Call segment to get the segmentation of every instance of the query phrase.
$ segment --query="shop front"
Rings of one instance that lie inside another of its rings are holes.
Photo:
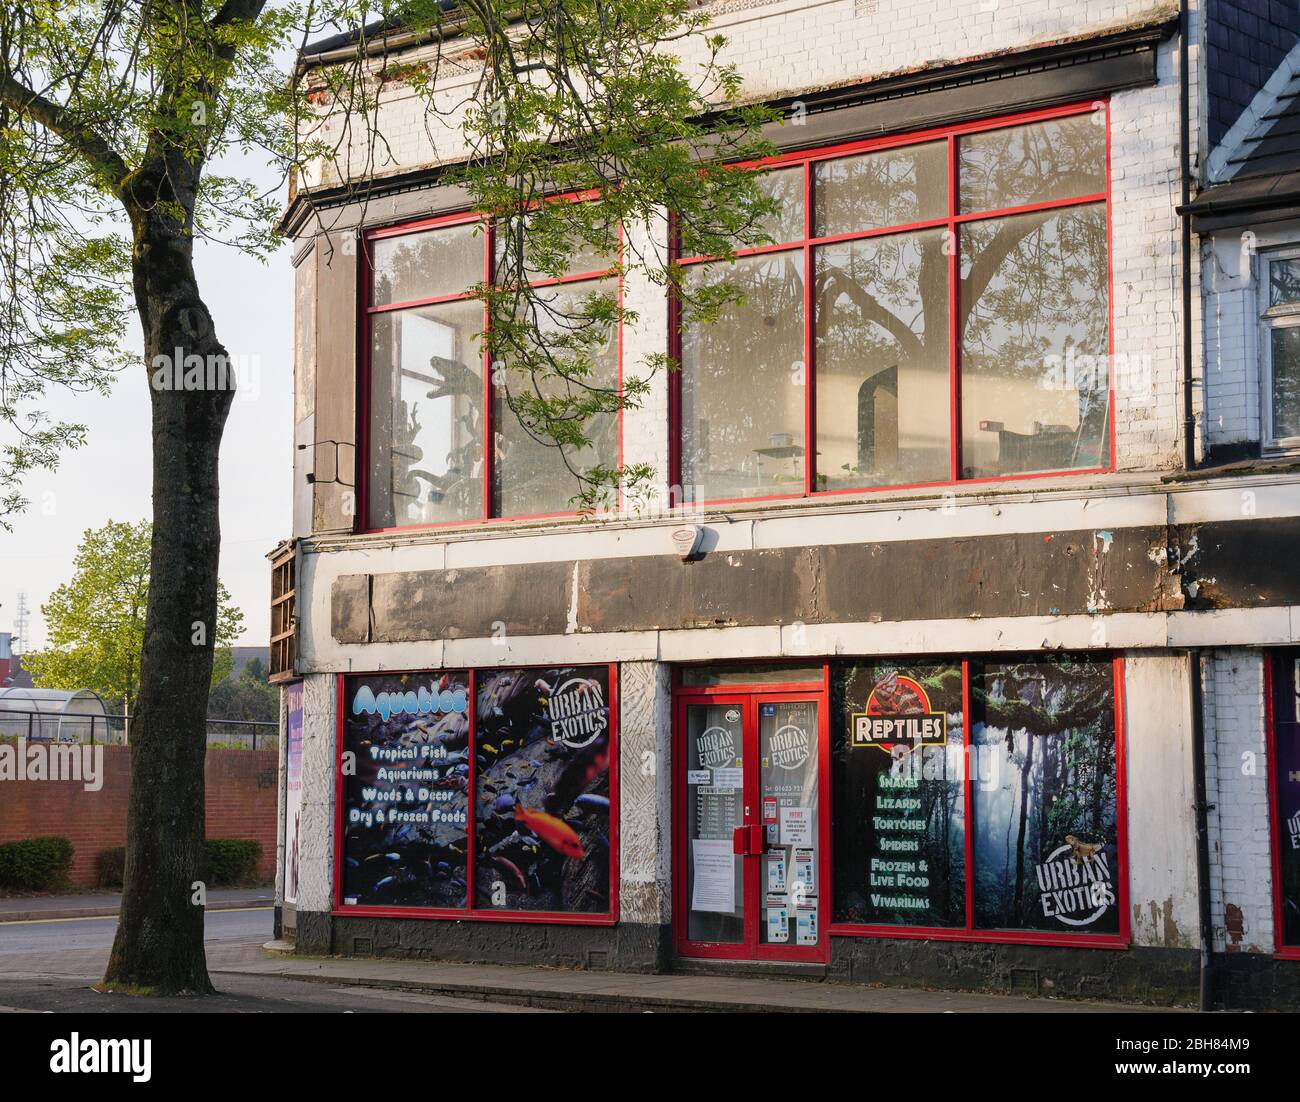
[[[673,667],[668,677],[670,799],[662,823],[652,807],[659,758],[621,747],[618,664],[560,665],[350,675],[339,679],[333,909],[339,933],[365,932],[363,944],[458,958],[471,950],[512,959],[605,959],[659,970],[679,960],[811,965],[830,972],[860,953],[857,943],[960,942],[1088,950],[1129,948],[1122,661],[1109,655],[1040,655],[836,660],[797,665],[764,663]],[[620,913],[622,894],[652,890],[619,860],[648,847],[663,875],[662,951],[640,932],[638,913]],[[421,933],[386,931],[389,919],[418,920]],[[620,757],[635,783],[620,792]]]
[[[1121,949],[1128,945],[1121,662],[1111,657],[1056,655],[981,659],[845,660],[804,668],[682,669],[676,674],[674,715],[675,947],[681,956],[730,960],[830,962],[833,938],[908,939]]]

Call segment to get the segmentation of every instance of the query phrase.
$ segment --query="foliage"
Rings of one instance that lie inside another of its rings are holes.
[[[66,885],[74,854],[74,847],[65,836],[42,836],[35,838],[0,844],[0,886],[22,890],[41,891],[56,890]]]
[[[132,523],[109,521],[102,528],[86,530],[76,553],[72,580],[58,587],[41,608],[47,624],[48,648],[23,657],[38,687],[62,689],[90,688],[115,705],[135,700],[138,691],[150,572],[151,522]],[[232,663],[229,647],[242,631],[243,615],[220,586],[213,684],[227,678]]]
[[[279,690],[267,683],[267,670],[256,657],[247,662],[236,677],[228,677],[214,684],[208,703],[209,718],[259,721],[277,721],[279,716]]]
[[[126,847],[114,847],[102,850],[96,856],[95,862],[96,884],[100,888],[117,889],[122,887],[124,879]]]
[[[261,844],[255,840],[235,839],[206,839],[206,860],[207,872],[206,881],[209,886],[223,886],[247,884],[255,880],[262,849]]]

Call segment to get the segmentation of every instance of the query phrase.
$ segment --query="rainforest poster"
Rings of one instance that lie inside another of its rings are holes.
[[[971,663],[972,740],[976,749],[979,783],[973,785],[974,879],[975,920],[978,928],[1109,934],[1120,932],[1117,763],[1112,660],[1059,656],[1048,660]]]

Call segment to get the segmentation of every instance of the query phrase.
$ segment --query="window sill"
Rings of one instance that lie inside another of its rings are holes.
[[[1076,934],[1060,934],[1049,932],[1021,931],[975,931],[947,928],[918,928],[841,924],[833,924],[828,928],[831,937],[859,937],[889,939],[965,942],[975,944],[1037,945],[1052,947],[1127,950],[1130,944],[1124,935]]]
[[[494,911],[393,907],[359,906],[335,906],[330,912],[333,917],[357,917],[402,918],[425,920],[469,922],[512,922],[536,924],[598,926],[612,927],[618,923],[617,913],[595,915],[546,912],[500,912]]]

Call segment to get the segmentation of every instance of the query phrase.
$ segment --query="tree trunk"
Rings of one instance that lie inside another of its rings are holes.
[[[1026,752],[1020,783],[1020,802],[1016,849],[1016,875],[1013,904],[1013,921],[1017,926],[1023,923],[1022,912],[1024,889],[1025,855],[1024,851],[1027,821],[1027,799],[1034,758],[1035,735],[1034,731],[1026,731]]]
[[[220,539],[217,453],[233,396],[234,377],[197,288],[189,228],[157,213],[136,219],[133,282],[143,333],[152,404],[153,518],[151,570],[139,688],[131,735],[131,786],[121,915],[104,983],[155,994],[212,993],[204,950],[204,906],[199,884],[204,878],[206,710],[213,662]]]

